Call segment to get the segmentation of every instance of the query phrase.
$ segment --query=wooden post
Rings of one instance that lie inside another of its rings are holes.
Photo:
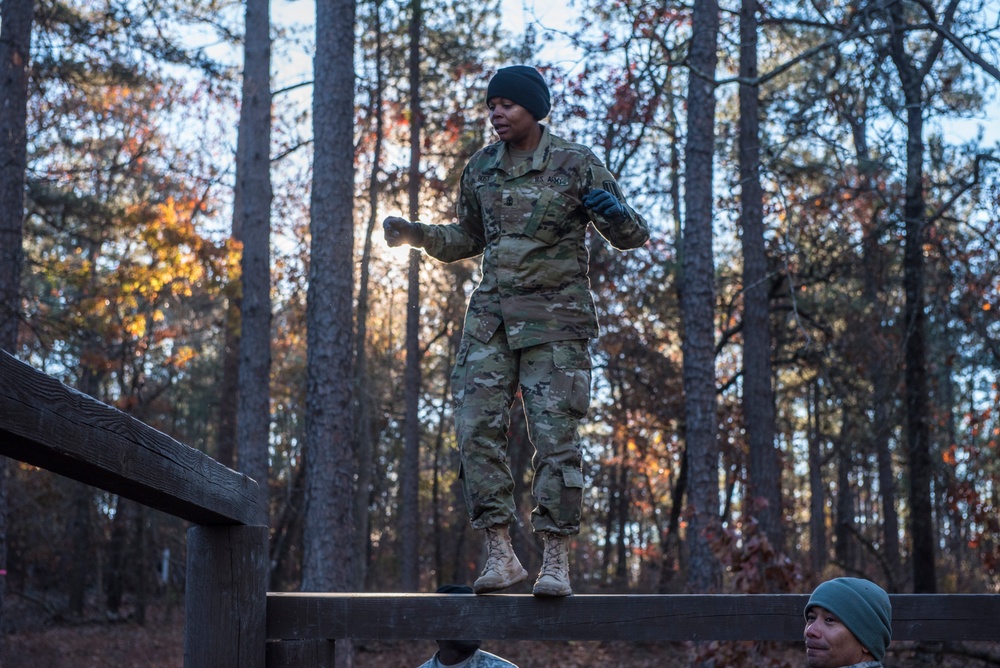
[[[184,668],[265,668],[265,625],[268,551],[268,526],[194,526],[187,531],[187,578],[185,600]]]

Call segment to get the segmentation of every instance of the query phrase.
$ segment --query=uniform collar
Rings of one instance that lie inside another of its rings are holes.
[[[508,175],[512,177],[521,176],[531,171],[543,171],[547,166],[551,150],[551,138],[548,125],[542,124],[542,135],[538,145],[534,151],[530,163],[526,162],[514,167]],[[499,141],[500,146],[490,166],[491,169],[506,172],[504,165],[504,157],[507,151],[507,144]]]

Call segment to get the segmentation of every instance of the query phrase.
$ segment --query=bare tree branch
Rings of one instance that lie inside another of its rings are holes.
[[[958,200],[963,195],[970,189],[979,184],[981,164],[986,161],[1000,162],[1000,158],[990,154],[977,154],[974,159],[973,172],[972,177],[969,182],[962,184],[958,191],[953,194],[951,198],[940,207],[931,215],[927,218],[927,225],[932,225],[944,215]]]
[[[998,81],[1000,81],[1000,70],[994,65],[988,62],[981,56],[973,51],[958,37],[946,28],[932,21],[930,28],[936,31],[960,51],[962,55],[973,64],[977,65]]]

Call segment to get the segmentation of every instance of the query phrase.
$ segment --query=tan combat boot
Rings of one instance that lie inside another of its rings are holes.
[[[486,537],[487,559],[482,574],[474,583],[474,590],[476,594],[487,593],[507,588],[524,580],[527,576],[527,572],[520,563],[513,549],[508,525],[498,525],[485,529]]]
[[[534,596],[553,597],[564,597],[572,594],[569,577],[569,567],[568,563],[569,551],[569,537],[543,532],[542,537],[544,546],[543,561],[538,578],[533,587]]]

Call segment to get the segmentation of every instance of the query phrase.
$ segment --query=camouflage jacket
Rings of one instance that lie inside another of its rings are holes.
[[[649,239],[648,224],[626,202],[612,174],[588,148],[553,136],[545,126],[541,140],[531,159],[508,170],[504,158],[506,143],[497,141],[473,155],[462,175],[456,223],[441,225],[421,225],[426,253],[447,263],[482,255],[480,282],[471,298],[465,321],[465,332],[485,343],[502,324],[512,349],[518,349],[552,341],[593,338],[599,330],[589,279],[589,257],[585,236],[590,221],[613,247],[623,250],[638,248]],[[585,209],[580,200],[592,188],[602,188],[614,194],[628,211],[626,220],[614,224]]]

